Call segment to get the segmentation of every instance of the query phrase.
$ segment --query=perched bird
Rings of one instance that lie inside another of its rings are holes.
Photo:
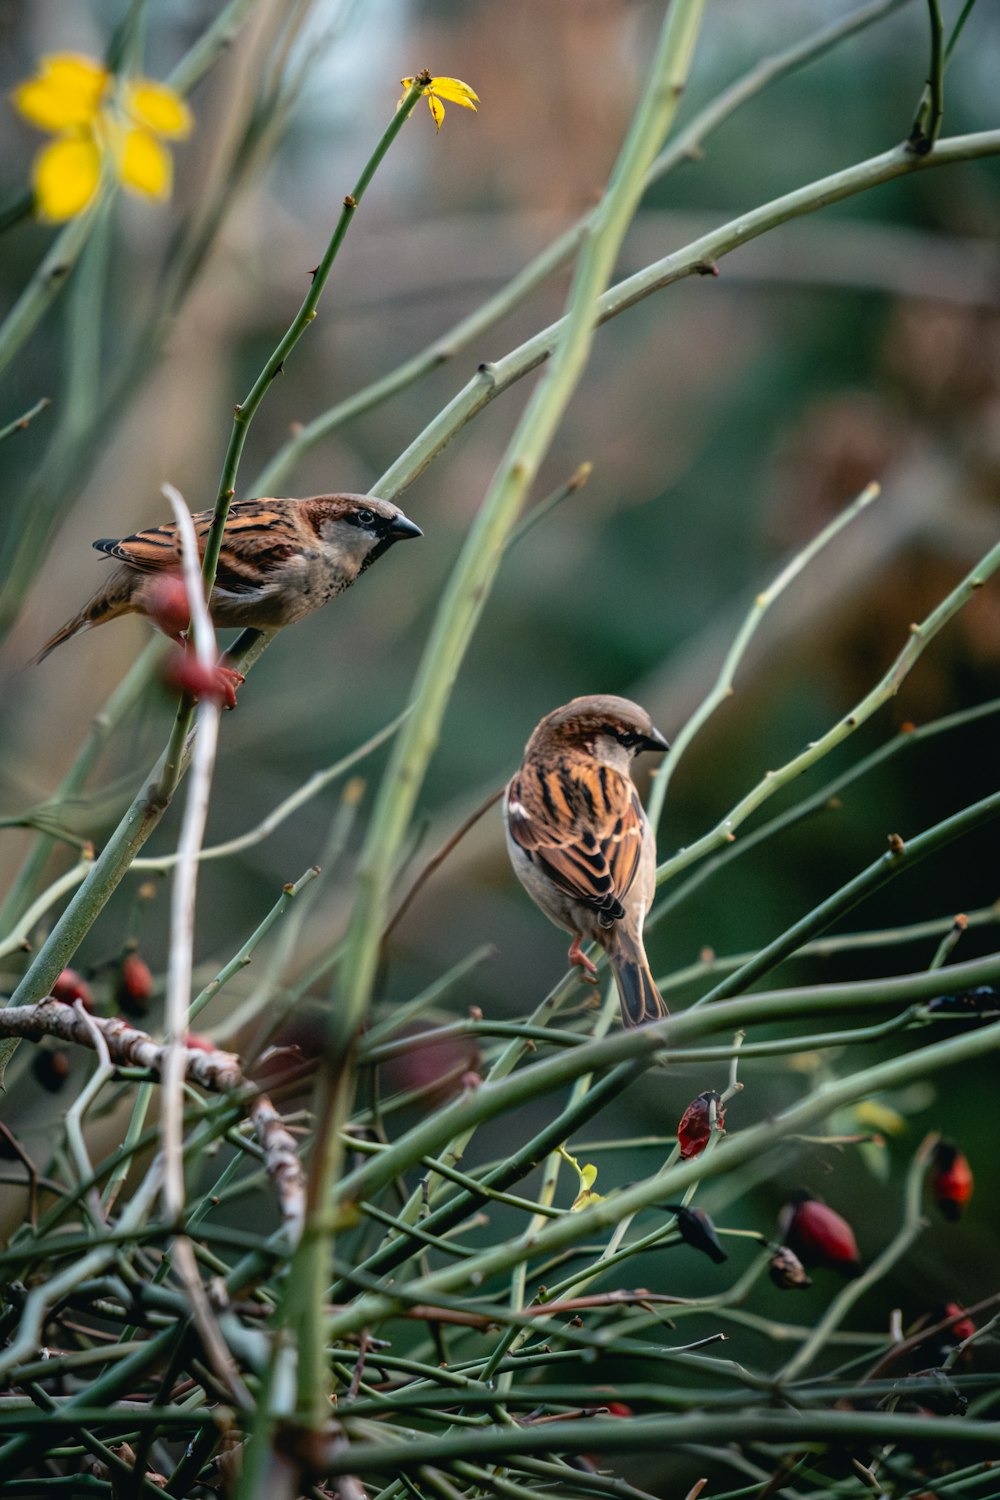
[[[249,499],[231,503],[209,607],[214,624],[222,628],[277,629],[306,616],[348,588],[365,569],[399,540],[420,536],[422,531],[393,504],[370,496],[340,494],[298,499]],[[77,633],[127,613],[147,614],[176,639],[189,624],[179,571],[181,561],[176,523],[171,522],[132,534],[120,540],[100,539],[92,546],[120,562],[90,601],[48,641],[35,660],[42,661],[51,651]],[[200,552],[202,556],[214,512],[205,510],[192,516]],[[180,601],[165,596],[164,579],[176,579]]]
[[[632,1027],[664,1017],[668,1012],[651,975],[642,940],[642,923],[654,897],[656,841],[628,771],[633,757],[644,750],[663,751],[669,747],[642,707],[616,696],[579,697],[543,718],[527,743],[523,762],[506,789],[504,809],[508,849],[516,875],[537,905],[557,925],[573,935],[568,959],[592,975],[596,969],[580,948],[581,940],[596,940],[606,952],[618,987],[624,1025]]]

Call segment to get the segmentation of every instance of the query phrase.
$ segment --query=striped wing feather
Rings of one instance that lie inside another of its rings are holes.
[[[508,824],[512,838],[529,857],[541,864],[554,883],[569,896],[599,911],[608,924],[624,916],[623,901],[633,882],[639,865],[643,839],[643,812],[632,781],[607,767],[562,762],[544,771],[528,766],[512,781],[508,805]]]
[[[231,593],[247,593],[259,588],[270,570],[286,560],[298,549],[292,543],[279,540],[288,528],[287,506],[279,502],[249,500],[232,503],[226,524],[216,577],[216,587]],[[137,532],[119,540],[104,539],[94,542],[94,547],[145,574],[176,569],[180,561],[177,525],[170,522]],[[199,553],[203,557],[213,511],[202,511],[192,515]]]

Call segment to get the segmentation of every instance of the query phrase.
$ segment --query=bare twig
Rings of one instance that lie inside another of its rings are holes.
[[[294,1246],[300,1237],[305,1211],[305,1175],[299,1158],[297,1143],[268,1096],[260,1093],[251,1103],[250,1116],[258,1140],[264,1151],[265,1168],[275,1187],[289,1243]]]
[[[94,1048],[91,1026],[100,1031],[108,1048],[110,1059],[116,1066],[143,1069],[162,1079],[167,1048],[120,1017],[88,1017],[86,1021],[70,1006],[49,997],[35,1005],[9,1007],[0,1011],[0,1036],[37,1041],[47,1035],[87,1047]],[[233,1053],[181,1045],[179,1050],[183,1065],[183,1078],[213,1092],[234,1093],[250,1088],[243,1076],[239,1058]]]

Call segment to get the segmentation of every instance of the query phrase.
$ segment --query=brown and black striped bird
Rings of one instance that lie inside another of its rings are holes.
[[[568,960],[593,974],[594,966],[579,948],[582,940],[596,941],[606,952],[618,987],[624,1025],[633,1027],[662,1018],[668,1011],[651,975],[642,940],[642,925],[655,891],[655,838],[628,770],[634,757],[643,750],[665,751],[669,745],[640,706],[618,696],[579,697],[543,718],[528,741],[522,765],[507,787],[504,804],[508,849],[515,872],[532,899],[553,922],[573,935]]]
[[[366,568],[398,541],[423,534],[393,503],[369,496],[338,494],[299,499],[247,499],[230,505],[209,612],[218,628],[277,629],[304,617],[347,589]],[[179,611],[163,595],[163,579],[179,579],[181,561],[177,528],[173,521],[132,534],[120,540],[100,539],[92,546],[120,562],[90,601],[47,642],[37,657],[38,662],[75,634],[127,613],[147,614],[176,638],[188,625],[183,593]],[[199,552],[203,556],[213,511],[192,515]]]

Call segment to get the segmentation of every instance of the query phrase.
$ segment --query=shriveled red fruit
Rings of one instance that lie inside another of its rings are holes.
[[[43,1048],[36,1051],[32,1064],[32,1071],[37,1081],[48,1091],[54,1093],[59,1092],[64,1086],[69,1076],[70,1070],[69,1054],[63,1050],[52,1050]]]
[[[666,1204],[659,1206],[676,1215],[677,1227],[683,1242],[705,1254],[717,1264],[725,1262],[729,1258],[720,1243],[712,1220],[705,1210],[698,1207],[693,1208],[682,1205]]]
[[[148,1010],[149,1001],[154,987],[153,976],[148,966],[135,950],[126,953],[122,961],[116,994],[116,998],[119,1009],[127,1015],[137,1018],[144,1017]]]
[[[188,629],[190,622],[190,607],[186,588],[182,575],[178,572],[156,574],[141,588],[145,611],[154,622],[168,636],[175,639]]]
[[[975,1333],[977,1326],[972,1318],[966,1314],[959,1304],[952,1302],[948,1302],[940,1309],[939,1318],[943,1319],[955,1317],[956,1321],[951,1324],[945,1335],[951,1343],[958,1344],[963,1342]],[[962,1313],[961,1317],[955,1316]]]
[[[849,1277],[855,1277],[860,1271],[860,1258],[853,1230],[844,1218],[818,1199],[800,1190],[782,1211],[780,1221],[782,1238],[806,1267],[821,1266],[837,1270]]]
[[[52,986],[50,993],[53,998],[71,1006],[78,999],[89,1012],[93,1009],[93,994],[87,982],[73,968],[65,968],[60,974]]]
[[[930,1187],[936,1203],[943,1217],[953,1222],[958,1220],[971,1198],[974,1187],[973,1173],[966,1157],[951,1141],[940,1140],[933,1151],[929,1176]]]
[[[382,1086],[385,1094],[419,1092],[428,1105],[436,1105],[452,1098],[462,1090],[475,1089],[481,1085],[482,1055],[475,1037],[456,1035],[437,1037],[433,1036],[434,1028],[420,1021],[407,1027],[401,1038],[406,1044],[404,1050],[380,1064]]]
[[[712,1132],[711,1115],[714,1103],[717,1130],[724,1131],[725,1113],[720,1104],[720,1095],[714,1091],[706,1091],[697,1096],[685,1110],[677,1130],[681,1156],[686,1159],[697,1156],[706,1148]]]
[[[782,1246],[773,1254],[768,1267],[769,1275],[773,1283],[781,1289],[806,1289],[813,1284],[796,1254],[786,1246]]]

